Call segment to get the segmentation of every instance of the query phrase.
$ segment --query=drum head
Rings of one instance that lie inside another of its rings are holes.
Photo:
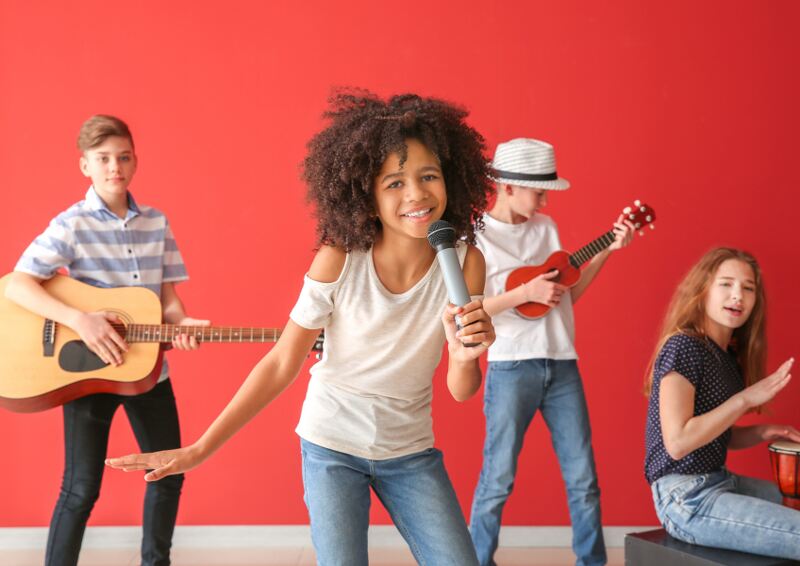
[[[769,450],[774,452],[788,454],[792,454],[796,455],[800,454],[800,443],[790,442],[792,441],[780,440],[772,443],[768,446]]]

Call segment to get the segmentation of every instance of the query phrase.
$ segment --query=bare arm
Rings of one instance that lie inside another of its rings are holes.
[[[320,329],[306,329],[289,320],[283,333],[275,346],[253,369],[232,399],[202,436],[194,443],[184,448],[146,454],[136,454],[106,460],[109,466],[127,471],[154,469],[144,476],[146,481],[155,481],[169,475],[178,474],[196,467],[217,450],[231,437],[294,381],[319,333]],[[323,247],[318,253],[309,271],[309,277],[322,282],[336,281],[344,263],[344,253],[332,248]]]
[[[164,322],[181,326],[210,326],[210,320],[192,318],[187,316],[184,306],[177,292],[174,282],[164,282],[161,287],[161,293],[162,315]],[[186,351],[191,350],[195,350],[200,346],[195,337],[184,334],[175,337],[171,344],[177,349]]]
[[[494,340],[494,330],[489,316],[482,307],[481,301],[475,300],[462,307],[448,307],[442,317],[448,342],[448,361],[447,384],[452,396],[458,401],[464,401],[473,396],[479,389],[482,377],[478,359]],[[479,249],[469,246],[464,265],[464,277],[471,296],[483,294],[485,279],[485,261]],[[462,330],[457,334],[454,317],[457,313],[461,318]],[[464,344],[480,344],[475,347],[465,347]]]
[[[659,408],[662,433],[666,450],[673,459],[678,460],[715,439],[735,424],[738,419],[748,411],[767,402],[788,384],[792,374],[788,373],[794,360],[790,359],[781,366],[775,373],[738,393],[714,409],[702,415],[694,416],[695,388],[689,381],[677,372],[670,372],[662,378],[660,386],[660,403]]]
[[[581,276],[579,280],[571,289],[571,294],[572,304],[576,303],[596,277],[613,251],[615,251],[630,244],[633,238],[635,228],[631,222],[620,215],[614,224],[615,240],[610,246],[593,257],[588,264],[581,271]]]
[[[573,305],[580,298],[599,273],[607,260],[610,256],[611,252],[607,249],[593,257],[588,264],[581,269],[580,277],[578,281],[574,286],[570,288],[571,298]]]
[[[94,353],[98,355],[104,362],[119,365],[123,362],[122,352],[127,351],[128,347],[125,341],[109,324],[118,318],[110,313],[102,312],[85,313],[60,301],[45,290],[42,286],[43,280],[23,272],[14,272],[6,288],[6,297],[26,309],[40,316],[53,320],[74,330]]]

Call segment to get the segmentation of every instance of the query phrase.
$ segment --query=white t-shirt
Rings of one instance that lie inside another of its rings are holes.
[[[488,214],[484,215],[485,230],[477,234],[477,244],[486,259],[486,297],[496,296],[506,291],[505,286],[509,274],[516,268],[543,264],[550,254],[561,249],[556,225],[549,216],[537,213],[522,224],[504,223],[493,218]],[[534,320],[523,318],[513,309],[508,309],[492,317],[497,337],[488,354],[488,361],[508,361],[541,358],[564,360],[578,358],[574,346],[574,319],[570,293],[565,293],[559,305],[542,318]]]
[[[324,355],[310,370],[311,377],[296,432],[304,439],[323,447],[364,458],[379,460],[403,456],[431,448],[434,441],[431,415],[432,377],[441,357],[445,336],[441,315],[448,301],[446,288],[436,259],[425,275],[409,290],[400,294],[390,293],[378,279],[370,250],[366,252],[352,252],[347,255],[343,269],[337,281],[330,283],[320,283],[305,276],[303,289],[289,317],[298,325],[310,329],[325,328]],[[462,266],[467,247],[461,244],[456,249]]]

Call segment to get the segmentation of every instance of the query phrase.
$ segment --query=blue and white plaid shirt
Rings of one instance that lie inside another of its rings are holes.
[[[143,286],[152,290],[160,296],[162,283],[188,280],[186,269],[165,215],[154,208],[137,205],[132,195],[128,192],[128,212],[123,220],[111,212],[91,186],[84,199],[56,216],[44,232],[29,245],[14,269],[47,280],[61,268],[66,268],[70,276],[82,282],[99,287]],[[164,363],[161,380],[167,377],[167,364]]]

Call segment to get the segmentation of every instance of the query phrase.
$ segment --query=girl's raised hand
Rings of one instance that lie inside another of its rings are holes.
[[[446,307],[442,316],[442,321],[445,329],[450,357],[459,361],[469,361],[478,358],[495,341],[495,331],[490,317],[483,309],[482,301],[474,300],[462,307],[458,307],[451,304]],[[458,314],[462,330],[457,330],[455,318]],[[466,344],[479,344],[473,347],[467,347]]]
[[[205,459],[193,445],[181,448],[150,453],[126,455],[122,457],[105,459],[105,464],[110,467],[128,472],[133,471],[152,470],[143,476],[146,482],[156,481],[168,476],[183,473],[199,465]]]
[[[791,378],[790,371],[795,358],[790,358],[781,365],[776,372],[745,389],[740,394],[744,400],[747,407],[750,409],[763,405],[769,401],[788,384]]]

